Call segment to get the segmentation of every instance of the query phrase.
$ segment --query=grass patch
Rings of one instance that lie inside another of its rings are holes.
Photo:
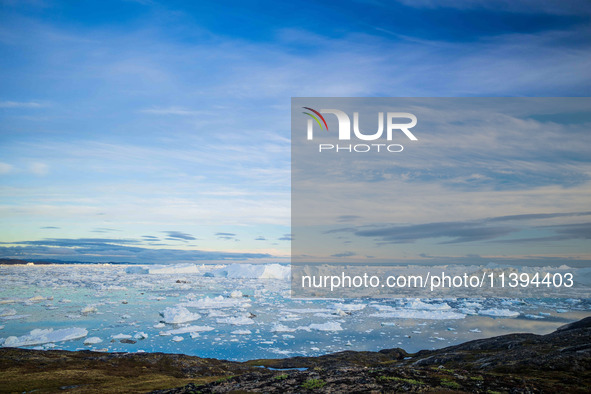
[[[34,391],[38,393],[51,393],[63,391],[59,387],[76,386],[67,392],[78,393],[119,393],[123,392],[130,393],[145,393],[152,390],[183,386],[190,383],[198,385],[208,383],[216,379],[211,377],[195,378],[177,378],[159,373],[144,372],[133,377],[119,376],[107,371],[80,369],[70,369],[62,371],[45,371],[33,373],[23,373],[21,369],[14,368],[0,372],[0,392],[25,392]]]
[[[319,389],[325,386],[326,382],[321,379],[309,379],[302,384],[302,388],[304,388],[310,390]]]
[[[389,376],[380,376],[379,378],[380,380],[393,381],[415,385],[421,385],[425,383],[421,381],[414,379],[405,378]]]
[[[470,379],[476,381],[482,381],[485,379],[481,376],[470,376]]]
[[[277,380],[283,380],[287,378],[288,378],[288,374],[283,374],[276,376],[272,379]]]
[[[440,383],[441,386],[453,389],[460,389],[462,386],[456,382],[451,380],[446,379],[442,379]]]

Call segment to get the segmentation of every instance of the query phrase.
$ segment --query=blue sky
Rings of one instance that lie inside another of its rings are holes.
[[[591,90],[591,6],[588,1],[482,1],[452,0],[444,3],[429,0],[326,2],[288,2],[86,1],[2,0],[0,4],[0,232],[1,256],[79,260],[160,262],[225,259],[287,261],[290,244],[290,97],[328,96],[588,96]],[[582,185],[589,181],[586,169],[573,168]],[[524,177],[524,188],[535,188],[536,177]],[[421,185],[438,180],[421,179]]]

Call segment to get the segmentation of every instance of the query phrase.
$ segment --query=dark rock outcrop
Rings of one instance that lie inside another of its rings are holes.
[[[252,360],[246,364],[278,368],[309,368],[304,371],[294,369],[281,371],[265,369],[236,376],[199,386],[192,385],[169,390],[154,391],[154,394],[217,393],[245,392],[290,393],[321,392],[330,393],[354,392],[365,393],[413,392],[538,393],[591,393],[591,317],[569,324],[548,335],[514,334],[473,341],[459,345],[433,351],[422,351],[410,356],[402,349],[383,350],[379,352],[342,352],[313,358],[299,357],[277,360]]]

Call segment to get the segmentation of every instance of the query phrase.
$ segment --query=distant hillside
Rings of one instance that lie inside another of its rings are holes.
[[[0,265],[25,265],[31,263],[38,265],[57,264],[110,264],[117,265],[122,264],[127,265],[138,264],[140,263],[122,262],[96,262],[74,261],[66,261],[53,259],[35,260],[26,260],[7,258],[0,258]]]
[[[4,258],[0,258],[0,264],[3,265],[25,265],[29,263],[28,261],[17,259]]]

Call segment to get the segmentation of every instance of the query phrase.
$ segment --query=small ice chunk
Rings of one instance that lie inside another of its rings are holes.
[[[169,307],[160,313],[163,317],[165,323],[173,324],[177,324],[182,323],[193,321],[202,317],[199,314],[190,312],[188,309],[182,306],[177,306],[173,307]]]
[[[276,323],[271,329],[270,331],[273,332],[293,332],[297,330],[295,328],[291,328],[279,323]]]
[[[327,322],[325,323],[313,323],[308,326],[304,326],[298,327],[298,330],[304,330],[308,331],[312,330],[323,331],[342,331],[343,329],[340,324],[341,323],[335,322]]]
[[[0,317],[11,316],[13,316],[17,314],[17,311],[14,309],[4,309],[0,310]]]
[[[463,319],[467,316],[462,313],[444,310],[424,310],[402,309],[393,309],[389,310],[385,310],[381,312],[369,315],[373,317],[388,318],[410,319],[441,320]]]
[[[84,345],[92,345],[97,344],[102,342],[102,339],[98,337],[90,337],[86,339],[85,338]]]
[[[139,266],[130,266],[126,268],[125,272],[128,274],[148,274],[149,272],[150,271],[146,268]]]
[[[240,315],[242,316],[230,317],[223,318],[219,318],[215,321],[219,324],[241,325],[247,325],[254,324],[254,323],[253,319],[248,316],[250,315]]]
[[[512,311],[508,309],[492,308],[488,309],[483,309],[478,312],[479,314],[484,316],[499,317],[516,317],[520,315],[520,313],[515,311]]]
[[[213,298],[207,297],[200,299],[191,301],[181,304],[184,306],[192,307],[200,309],[209,309],[232,308],[246,308],[252,306],[248,301],[244,301],[241,296],[238,298],[224,298],[223,296],[211,297]]]
[[[210,331],[214,330],[214,328],[209,326],[185,326],[187,327],[183,327],[176,329],[165,331],[160,333],[160,335],[175,335],[187,333],[198,332],[203,332]]]
[[[37,295],[39,296],[35,296],[28,299],[27,301],[33,303],[39,302],[41,301],[50,299],[51,298],[41,296]]]
[[[241,298],[243,297],[243,293],[239,290],[234,290],[236,291],[232,291],[230,295],[231,298]]]
[[[139,332],[134,335],[134,339],[143,340],[148,338],[148,334],[144,332]]]
[[[183,341],[184,339],[183,337],[179,336],[174,336],[172,339],[172,341],[177,342]]]
[[[81,313],[84,314],[90,314],[97,313],[98,310],[97,310],[96,306],[92,305],[87,305],[87,306],[81,309]]]
[[[234,330],[236,331],[232,331],[231,334],[238,335],[250,335],[252,332],[249,330]]]
[[[345,304],[341,303],[337,303],[337,304],[332,305],[332,309],[334,309],[338,311],[349,312],[358,311],[363,310],[366,306],[366,304],[357,303]]]
[[[112,336],[113,339],[131,339],[132,337],[131,335],[125,334],[120,333]]]

